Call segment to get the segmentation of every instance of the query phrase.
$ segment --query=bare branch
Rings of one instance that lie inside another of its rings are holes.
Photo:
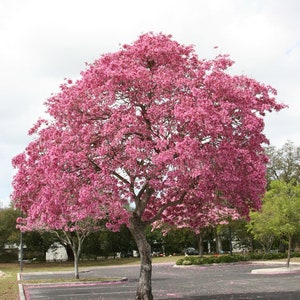
[[[126,184],[131,185],[131,183],[125,178],[115,171],[113,171],[112,174],[122,181],[122,182]]]

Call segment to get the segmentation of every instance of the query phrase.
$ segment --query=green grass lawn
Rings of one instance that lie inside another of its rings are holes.
[[[17,274],[19,271],[19,269],[17,264],[0,264],[0,269],[3,273],[4,271],[4,276],[0,277],[0,299],[4,299],[11,300],[19,299],[18,295],[19,295],[18,285]]]

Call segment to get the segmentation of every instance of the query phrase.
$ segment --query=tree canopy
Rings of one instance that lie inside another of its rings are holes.
[[[127,224],[136,241],[141,257],[141,272],[136,299],[152,299],[150,248],[145,236],[146,226],[157,221],[171,223],[180,223],[184,218],[202,211],[207,211],[206,215],[212,217],[206,207],[215,206],[234,209],[241,215],[247,215],[251,208],[259,208],[265,185],[266,156],[262,145],[268,142],[263,133],[264,124],[263,117],[267,111],[279,110],[285,106],[275,103],[276,90],[245,76],[232,76],[225,72],[233,63],[226,54],[211,60],[199,59],[192,46],[181,45],[167,35],[149,33],[141,35],[133,44],[123,46],[120,51],[103,55],[81,73],[82,77],[74,83],[70,78],[61,86],[61,91],[46,101],[47,111],[51,117],[50,121],[40,121],[32,128],[31,133],[36,133],[41,141],[34,151],[34,156],[24,172],[22,165],[32,154],[30,145],[25,154],[14,159],[14,165],[21,170],[14,181],[14,198],[16,205],[27,212],[25,223],[39,219],[40,213],[35,203],[48,199],[55,199],[46,205],[53,210],[59,209],[66,199],[75,201],[80,209],[75,210],[72,216],[74,221],[82,218],[82,212],[104,210],[108,220],[107,227],[117,230],[122,223]],[[45,159],[44,166],[36,168],[36,160]],[[47,175],[46,183],[41,189],[33,186],[45,181]],[[63,205],[62,216],[69,207]],[[48,219],[53,224],[60,221]],[[71,196],[74,188],[77,196]]]
[[[6,243],[7,244],[11,244],[18,243],[20,238],[18,230],[16,228],[16,219],[17,219],[19,215],[19,211],[15,210],[11,207],[4,209],[0,209],[0,253],[1,253]]]
[[[248,226],[254,237],[260,241],[264,246],[265,250],[269,251],[271,248],[275,237],[280,238],[288,244],[288,264],[289,266],[289,261],[292,243],[292,237],[299,232],[300,228],[299,218],[300,214],[300,186],[299,182],[292,181],[288,183],[276,180],[271,182],[270,187],[264,198],[261,212],[255,212],[251,213],[251,221]]]
[[[296,181],[300,182],[300,146],[295,146],[293,142],[287,141],[282,147],[278,148],[274,147],[275,146],[270,146],[266,148],[266,152],[269,158],[269,161],[267,169],[268,181],[276,180],[280,180],[286,182]]]

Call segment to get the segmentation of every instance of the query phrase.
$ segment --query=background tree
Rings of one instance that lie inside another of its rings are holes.
[[[151,255],[161,255],[165,254],[165,242],[163,229],[162,231],[159,227],[159,229],[154,229],[150,226],[148,226],[145,230],[146,239],[150,245],[151,249]]]
[[[236,220],[240,218],[240,216],[236,209],[224,206],[219,203],[211,203],[203,206],[197,213],[193,211],[188,210],[181,212],[183,213],[178,219],[174,218],[173,223],[181,227],[188,227],[194,230],[198,237],[198,241],[199,255],[202,256],[203,254],[203,240],[204,236],[208,231],[212,231],[214,235],[215,244],[217,253],[222,253],[222,242],[220,233],[221,225],[228,224],[232,220]]]
[[[299,232],[300,228],[299,218],[300,214],[300,184],[293,181],[288,183],[281,181],[271,181],[270,190],[266,193],[261,212],[256,212],[251,214],[251,221],[249,228],[257,239],[261,241],[268,240],[269,242],[269,246],[267,250],[270,250],[271,244],[274,240],[275,236],[285,241],[288,245],[288,253],[287,266],[289,266],[292,244],[292,237]]]
[[[7,208],[0,209],[0,254],[4,255],[3,254],[4,246],[7,244],[16,244],[18,245],[20,241],[20,232],[16,227],[16,221],[20,213],[19,211],[11,207]]]
[[[7,243],[14,243],[19,240],[19,232],[16,228],[16,220],[18,217],[19,212],[11,207],[9,208],[0,209],[0,246],[2,250],[4,246]]]
[[[8,207],[10,208],[0,209],[0,247],[2,253],[5,244],[10,245],[20,245],[20,231],[17,227],[17,220],[20,215],[20,211],[13,208],[14,207]],[[26,247],[24,250],[27,258],[31,258],[35,257],[41,260],[45,260],[45,255],[50,246],[56,241],[58,241],[57,237],[51,233],[45,232],[31,231],[33,232],[26,232],[23,236],[23,243]],[[17,257],[14,258],[17,259]]]
[[[17,156],[13,160],[13,166],[19,170],[14,178],[13,183],[14,190],[12,196],[15,206],[23,211],[23,217],[18,218],[19,226],[22,231],[47,231],[55,233],[57,237],[65,247],[69,246],[72,250],[74,257],[74,269],[75,277],[79,279],[79,271],[78,266],[82,245],[86,237],[91,233],[100,229],[98,221],[106,218],[106,212],[104,208],[100,206],[99,202],[94,201],[94,195],[85,192],[92,183],[89,177],[85,173],[85,166],[76,163],[78,159],[80,160],[78,149],[72,148],[72,144],[64,145],[59,142],[67,132],[58,130],[52,125],[41,130],[38,137],[28,145],[25,152]],[[101,198],[101,193],[97,187],[97,197]],[[81,204],[85,201],[85,205]]]
[[[82,246],[82,253],[81,257],[83,258],[90,259],[95,259],[99,256],[104,256],[101,250],[103,243],[101,239],[101,233],[99,230],[98,232],[94,232],[89,235]]]
[[[54,233],[50,232],[29,231],[23,234],[23,244],[27,246],[25,250],[27,254],[27,258],[36,258],[40,260],[46,260],[46,253],[49,249],[54,243],[59,241],[58,237]]]
[[[209,203],[219,203],[223,207],[234,207],[241,216],[248,215],[250,208],[259,208],[265,185],[265,167],[266,159],[262,146],[267,140],[262,132],[264,126],[263,117],[266,111],[279,110],[283,107],[274,101],[275,90],[245,76],[230,76],[225,70],[234,63],[226,56],[219,56],[212,60],[200,60],[191,46],[180,45],[169,36],[149,33],[143,35],[131,45],[124,45],[120,51],[103,56],[88,67],[82,74],[82,78],[74,83],[70,80],[61,86],[61,91],[46,102],[48,112],[52,119],[51,126],[61,132],[61,138],[49,137],[60,151],[53,151],[53,159],[60,160],[69,152],[77,154],[67,157],[71,169],[78,168],[89,178],[90,184],[85,186],[85,200],[80,202],[82,209],[91,205],[91,199],[100,206],[112,207],[106,211],[110,221],[107,226],[116,230],[123,222],[127,224],[137,244],[141,259],[141,267],[136,299],[152,299],[150,245],[145,236],[147,226],[157,221],[171,222],[174,218],[178,220],[187,211],[198,213]],[[41,130],[38,124],[34,129],[40,135]],[[133,209],[128,211],[128,201]]]
[[[253,252],[256,247],[257,249],[257,242],[255,242],[253,236],[247,229],[247,225],[249,221],[245,218],[241,218],[239,219],[230,221],[227,225],[223,225],[224,229],[223,230],[225,233],[226,231],[228,236],[231,235],[231,239],[235,246],[239,249],[246,249],[252,252]]]
[[[266,152],[269,158],[269,164],[268,162],[267,172],[268,182],[275,180],[279,180],[283,181],[287,183],[291,182],[292,180],[300,182],[300,147],[295,146],[293,142],[287,141],[282,147],[278,149],[274,146],[270,146],[266,148]]]
[[[119,231],[115,232],[108,230],[103,230],[99,232],[94,234],[94,235],[98,236],[100,247],[98,250],[99,255],[106,257],[111,256],[115,257],[117,253],[121,253],[121,256],[133,256],[133,250],[136,250],[137,248],[131,234],[126,226],[122,225]]]
[[[70,246],[72,250],[74,257],[74,272],[75,278],[79,279],[79,260],[81,253],[83,244],[86,238],[93,232],[100,230],[100,228],[97,223],[93,220],[89,218],[85,218],[85,219],[75,222],[69,227],[65,225],[63,230],[51,230],[51,232],[55,233],[64,247]]]
[[[248,230],[253,236],[261,245],[265,253],[271,250],[276,237],[276,234],[273,221],[274,216],[275,212],[272,203],[268,202],[264,202],[261,211],[250,212],[250,221],[247,225]]]
[[[163,233],[163,237],[165,245],[165,248],[166,254],[181,254],[183,253],[185,248],[190,247],[198,248],[197,247],[197,237],[195,233],[189,228],[178,228],[174,226],[175,227],[168,228],[168,230],[164,232]]]
[[[300,183],[297,183],[293,180],[288,183],[280,181],[275,181],[271,183],[271,189],[267,192],[265,197],[267,202],[271,202],[273,206],[276,213],[274,218],[272,221],[274,225],[274,230],[277,236],[284,240],[288,245],[288,253],[287,266],[289,267],[290,260],[292,247],[292,239],[295,234],[299,232],[300,228],[299,215],[300,217]]]

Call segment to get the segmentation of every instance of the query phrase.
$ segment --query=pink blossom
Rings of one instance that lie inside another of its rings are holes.
[[[81,73],[82,77],[74,84],[62,84],[60,92],[47,100],[46,107],[52,121],[34,126],[32,131],[39,137],[29,144],[24,154],[17,157],[12,161],[18,172],[13,181],[14,191],[12,197],[17,205],[28,214],[25,218],[28,225],[33,225],[37,220],[57,229],[65,227],[68,222],[75,227],[75,221],[90,217],[95,220],[108,216],[108,228],[117,229],[123,222],[133,227],[133,219],[138,218],[144,225],[160,221],[182,226],[200,227],[208,224],[222,222],[225,216],[248,215],[250,209],[259,209],[265,189],[266,158],[263,147],[268,141],[263,132],[264,123],[262,118],[267,112],[280,110],[285,106],[276,102],[274,89],[245,76],[232,76],[226,71],[234,62],[226,55],[220,55],[211,60],[200,60],[192,47],[181,45],[167,35],[149,33],[143,35],[132,44],[126,45],[119,51],[102,56]]]

